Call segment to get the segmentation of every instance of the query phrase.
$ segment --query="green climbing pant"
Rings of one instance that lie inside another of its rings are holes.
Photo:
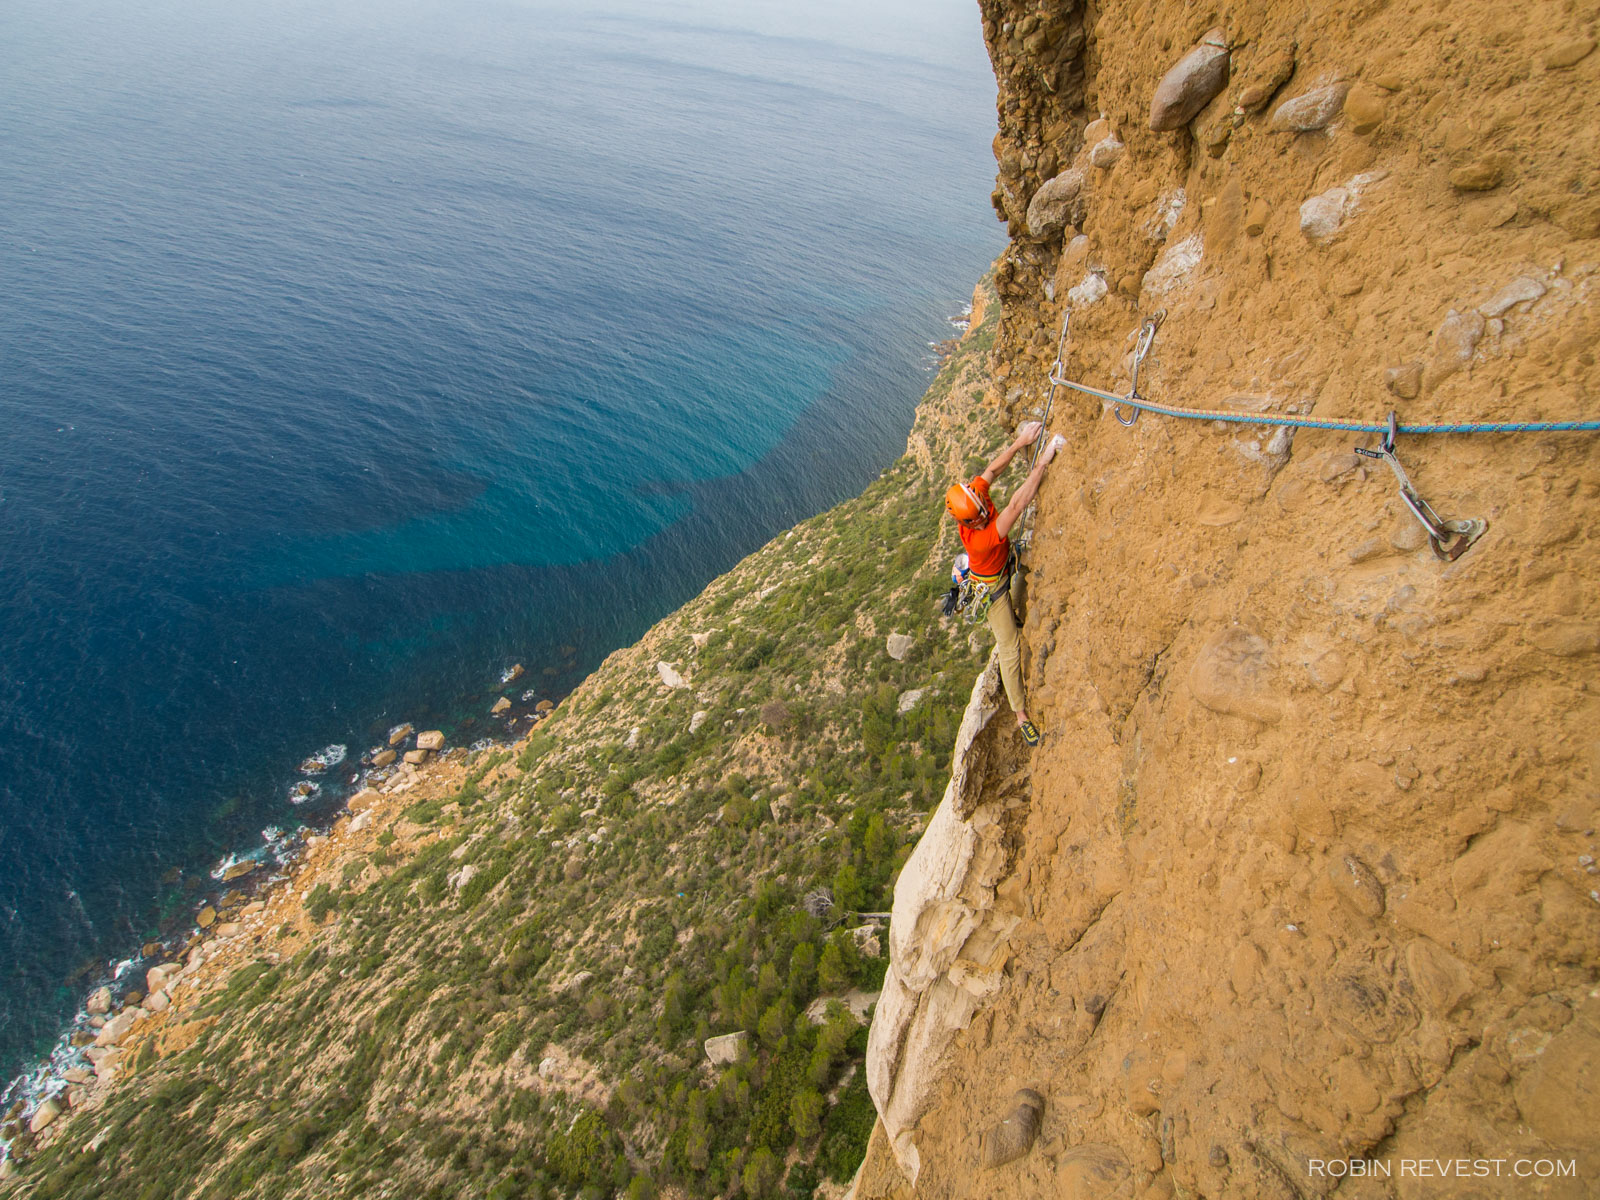
[[[1021,672],[1021,647],[1019,615],[1023,599],[1021,571],[1018,567],[1012,574],[1008,591],[996,596],[988,608],[987,622],[996,639],[1000,673],[1008,701],[1014,713],[1025,712]]]

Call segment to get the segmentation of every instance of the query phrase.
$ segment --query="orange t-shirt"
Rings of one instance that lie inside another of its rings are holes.
[[[991,519],[982,529],[974,529],[958,524],[958,535],[969,557],[969,568],[975,574],[992,578],[1003,574],[1009,557],[1010,549],[1009,539],[999,534],[996,529],[994,504],[990,496],[989,484],[981,475],[977,475],[968,484],[990,511]]]

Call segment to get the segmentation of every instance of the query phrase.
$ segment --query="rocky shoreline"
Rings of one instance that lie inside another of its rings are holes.
[[[523,739],[554,712],[557,702],[527,689],[517,701],[499,694],[487,715],[505,720],[508,741],[484,737],[465,747],[448,748],[443,730],[417,731],[411,722],[394,726],[381,744],[366,751],[348,782],[354,793],[329,823],[305,825],[286,836],[269,827],[259,857],[229,855],[210,873],[217,886],[202,889],[188,931],[142,944],[137,954],[119,963],[110,978],[93,989],[58,1044],[41,1064],[12,1082],[0,1127],[0,1180],[16,1177],[18,1164],[79,1124],[67,1118],[101,1108],[115,1081],[136,1071],[146,1046],[164,1053],[186,1046],[220,1018],[197,1013],[242,963],[256,961],[278,962],[298,951],[321,921],[306,908],[307,897],[330,871],[377,848],[376,839],[395,823],[403,806],[442,798],[459,786],[470,760]],[[291,803],[307,801],[321,789],[315,778],[343,762],[345,746],[329,746],[298,765],[305,778],[291,790]],[[525,675],[520,662],[502,672],[498,689],[502,693]]]

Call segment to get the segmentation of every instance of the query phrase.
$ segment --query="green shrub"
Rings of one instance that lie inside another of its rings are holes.
[[[867,1089],[864,1071],[859,1070],[838,1101],[827,1113],[823,1123],[821,1145],[816,1163],[834,1182],[845,1183],[854,1175],[864,1157],[876,1116],[876,1112]]]

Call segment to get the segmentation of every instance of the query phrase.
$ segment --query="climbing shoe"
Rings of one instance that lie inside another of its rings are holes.
[[[1037,747],[1040,742],[1040,733],[1036,726],[1029,720],[1024,720],[1018,727],[1022,738],[1029,747]]]

